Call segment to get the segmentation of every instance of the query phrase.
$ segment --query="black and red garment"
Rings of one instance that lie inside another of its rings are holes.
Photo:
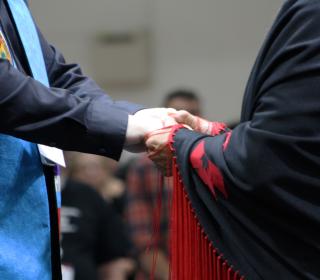
[[[175,165],[174,172],[175,186],[172,213],[172,232],[171,279],[196,280],[215,279],[219,280],[232,279],[286,279],[320,279],[320,0],[290,0],[285,2],[260,52],[249,80],[244,99],[241,123],[231,131],[222,127],[219,134],[212,136],[202,134],[179,127],[172,134],[172,147]]]

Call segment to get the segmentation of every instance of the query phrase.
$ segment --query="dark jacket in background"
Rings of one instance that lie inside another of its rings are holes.
[[[126,230],[121,218],[111,206],[92,188],[84,184],[73,181],[68,181],[62,192],[63,199],[62,200],[61,219],[62,243],[63,255],[62,262],[73,267],[75,271],[75,280],[97,280],[97,268],[101,265],[105,264],[118,258],[127,257],[132,249]]]

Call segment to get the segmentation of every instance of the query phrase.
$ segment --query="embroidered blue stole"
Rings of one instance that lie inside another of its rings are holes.
[[[26,141],[9,136],[0,134],[0,257],[0,280],[22,279],[27,280],[47,280],[52,279],[51,264],[50,222],[48,198],[42,164],[38,150],[37,145]],[[44,60],[37,32],[28,8],[23,0],[7,0],[26,54],[33,77],[44,84],[49,86]]]

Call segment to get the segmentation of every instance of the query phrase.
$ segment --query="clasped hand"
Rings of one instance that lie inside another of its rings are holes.
[[[177,111],[173,109],[161,108],[156,108],[152,109],[144,109],[129,117],[126,139],[125,149],[132,152],[139,152],[147,150],[149,158],[155,163],[165,176],[171,176],[172,165],[172,157],[173,155],[168,143],[171,132],[171,127],[177,124],[184,124],[196,131],[201,133],[210,134],[210,122],[195,116],[194,116],[186,111]]]

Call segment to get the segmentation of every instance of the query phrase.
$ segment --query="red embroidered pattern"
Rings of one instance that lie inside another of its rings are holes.
[[[223,132],[226,131],[227,127],[225,123],[217,122],[210,122],[210,135],[214,136],[218,135]]]
[[[230,131],[226,133],[226,137],[223,145],[223,150],[224,152],[227,148],[230,142],[231,137],[232,135],[232,131]]]
[[[202,140],[192,152],[190,158],[193,168],[195,169],[202,180],[209,188],[216,199],[217,195],[215,189],[218,189],[224,196],[226,199],[228,196],[225,187],[222,174],[216,165],[209,159],[205,153],[205,142]]]

